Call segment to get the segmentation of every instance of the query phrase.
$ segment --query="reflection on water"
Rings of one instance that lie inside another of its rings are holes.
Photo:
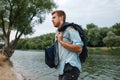
[[[44,59],[44,51],[22,51],[16,50],[14,54],[11,58],[11,60],[13,63],[14,67],[17,71],[18,72],[23,73],[21,74],[28,78],[26,79],[28,80],[57,80],[57,75],[58,77],[57,71],[54,69],[50,69],[46,64],[45,66]],[[120,56],[103,55],[89,54],[89,58],[87,60],[83,65],[82,63],[83,69],[83,71],[80,76],[81,80],[120,80]]]

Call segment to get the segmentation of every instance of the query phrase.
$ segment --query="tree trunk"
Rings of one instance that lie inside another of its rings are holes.
[[[18,37],[16,37],[12,44],[7,44],[8,39],[5,44],[5,45],[2,50],[2,53],[8,58],[10,58],[13,54],[17,45],[17,43],[19,40],[22,34],[22,32],[21,32]]]
[[[3,54],[9,59],[12,55],[14,53],[14,49],[13,49],[9,47],[4,46],[2,50],[2,54]]]

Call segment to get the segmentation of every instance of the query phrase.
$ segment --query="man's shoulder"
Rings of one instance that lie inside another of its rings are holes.
[[[67,27],[65,31],[72,32],[76,31],[72,25],[68,27]]]

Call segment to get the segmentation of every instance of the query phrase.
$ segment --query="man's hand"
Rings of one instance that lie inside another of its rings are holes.
[[[57,35],[58,42],[60,43],[63,39],[63,36],[62,38],[63,34],[62,32],[59,32]]]

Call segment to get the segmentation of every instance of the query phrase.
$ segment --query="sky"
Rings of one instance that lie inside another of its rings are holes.
[[[58,6],[59,7],[53,10],[64,10],[66,13],[66,21],[69,22],[73,22],[79,24],[84,28],[86,28],[86,24],[88,24],[93,23],[99,27],[110,27],[116,23],[119,23],[120,21],[120,0],[54,0],[55,2]],[[49,33],[54,32],[56,31],[56,27],[55,29],[51,21],[52,16],[50,15],[52,14],[47,14],[49,15],[46,15],[45,21],[41,24],[39,24],[35,25],[34,30],[35,31],[34,34],[27,36],[23,36],[26,37],[33,37],[38,36]]]

